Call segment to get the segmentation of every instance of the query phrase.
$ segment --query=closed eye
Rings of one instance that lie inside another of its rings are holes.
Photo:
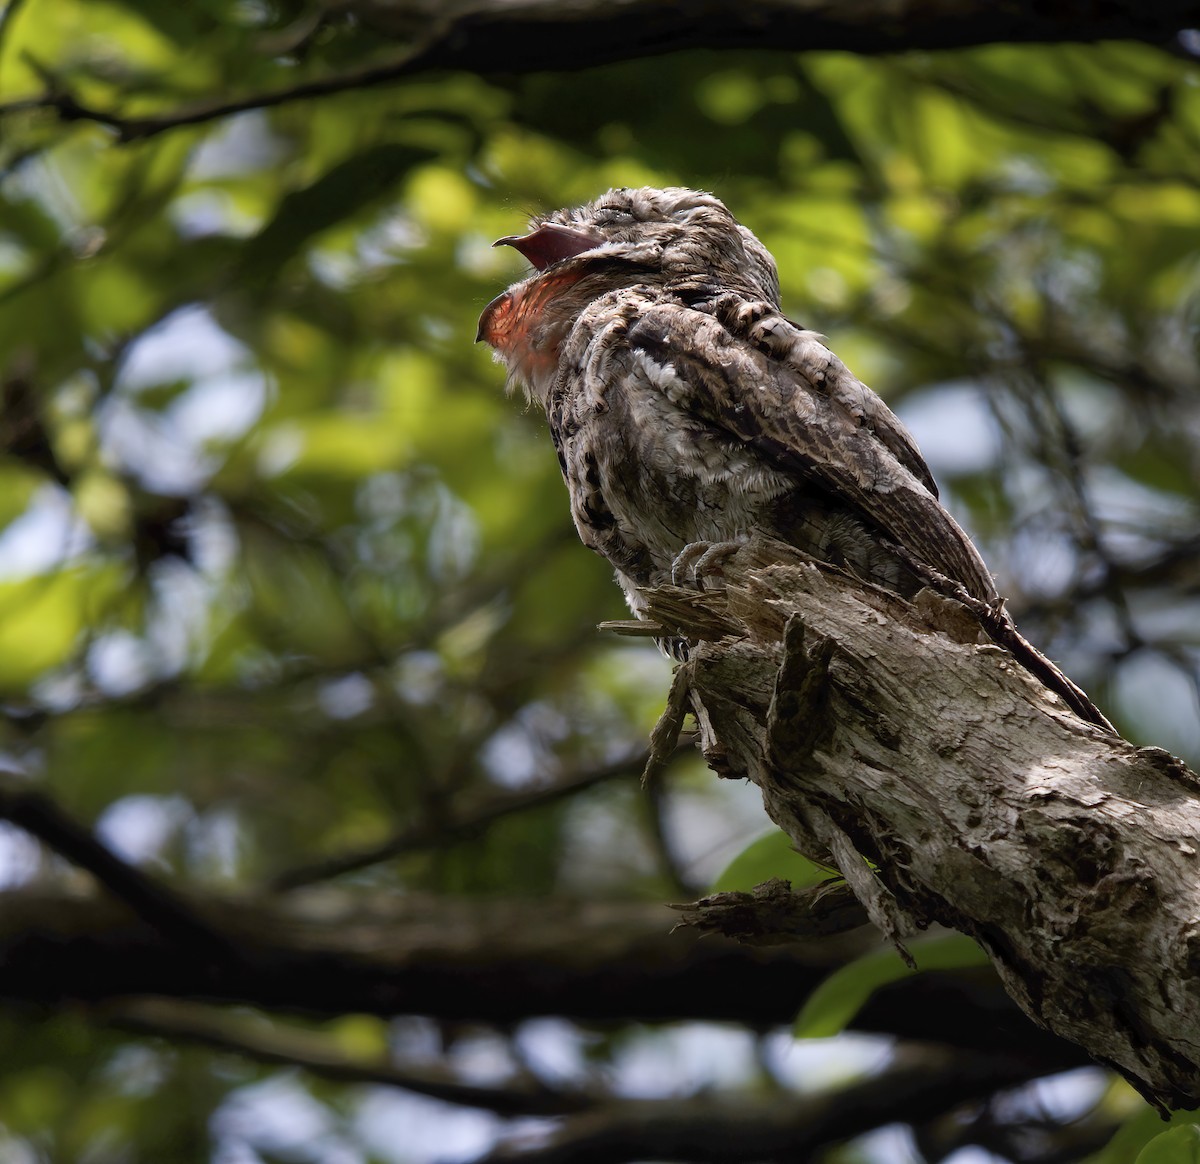
[[[602,207],[596,207],[595,222],[600,225],[609,225],[619,223],[629,223],[634,221],[633,217],[628,211],[612,207]]]

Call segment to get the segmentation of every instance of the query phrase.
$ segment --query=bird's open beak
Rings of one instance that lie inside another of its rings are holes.
[[[544,223],[525,236],[507,236],[496,241],[493,246],[509,245],[515,248],[540,272],[553,264],[578,255],[599,246],[602,240],[585,231],[553,223]]]
[[[481,314],[475,339],[476,343],[484,341],[497,348],[501,347],[512,320],[515,305],[512,293],[506,290],[490,302]]]

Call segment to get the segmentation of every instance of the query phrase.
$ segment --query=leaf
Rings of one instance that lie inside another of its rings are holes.
[[[1151,1140],[1136,1158],[1135,1164],[1200,1164],[1200,1126],[1193,1123],[1172,1128]]]
[[[0,691],[17,692],[47,671],[65,662],[83,631],[98,621],[107,604],[118,592],[124,580],[124,571],[116,566],[91,563],[46,574],[0,582]]]
[[[918,971],[909,970],[894,949],[880,950],[859,958],[835,972],[822,982],[806,1001],[794,1024],[793,1033],[796,1038],[832,1037],[843,1030],[876,990],[890,983],[923,971],[959,969],[987,964],[987,957],[974,941],[964,935],[953,934],[940,937],[922,939],[909,945],[909,949],[918,965]]]
[[[1132,1112],[1107,1144],[1098,1152],[1087,1158],[1086,1164],[1127,1164],[1138,1159],[1139,1153],[1164,1133],[1164,1125],[1160,1113],[1146,1104],[1124,1085],[1118,1084],[1112,1091],[1120,1105],[1122,1099],[1133,1106]],[[1193,1111],[1174,1112],[1168,1125],[1172,1129],[1197,1122],[1197,1112]]]
[[[762,882],[778,877],[790,881],[794,888],[818,884],[830,877],[831,871],[809,860],[796,852],[789,837],[779,829],[773,830],[753,841],[730,862],[712,884],[710,891],[749,891]]]

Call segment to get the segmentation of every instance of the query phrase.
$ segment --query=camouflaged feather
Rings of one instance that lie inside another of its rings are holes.
[[[967,536],[939,502],[931,475],[910,435],[877,395],[855,378],[815,333],[801,328],[781,314],[775,265],[762,244],[712,195],[688,190],[613,190],[590,204],[535,219],[533,235],[563,228],[566,245],[585,249],[547,265],[501,297],[506,329],[484,322],[480,333],[495,345],[511,376],[545,409],[571,499],[572,516],[581,539],[613,562],[633,610],[639,611],[638,588],[669,581],[673,561],[689,545],[743,540],[755,531],[782,539],[877,584],[911,595],[921,583],[885,546],[892,541],[984,602],[996,597],[991,576]]]

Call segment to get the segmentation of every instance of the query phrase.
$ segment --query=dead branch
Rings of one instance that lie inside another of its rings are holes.
[[[1163,1106],[1193,1107],[1200,1103],[1200,779],[1161,749],[1140,748],[1071,714],[1062,700],[994,644],[981,645],[945,608],[945,601],[910,603],[811,562],[777,543],[754,543],[725,565],[727,590],[703,595],[705,626],[686,666],[706,759],[721,776],[751,779],[761,787],[767,811],[805,854],[839,868],[875,923],[896,940],[935,921],[971,935],[988,952],[1013,999],[1035,1020],[1122,1072],[1144,1095]],[[688,635],[688,604],[666,589],[649,593],[650,613],[672,634]],[[717,641],[706,639],[715,616],[731,631]]]

